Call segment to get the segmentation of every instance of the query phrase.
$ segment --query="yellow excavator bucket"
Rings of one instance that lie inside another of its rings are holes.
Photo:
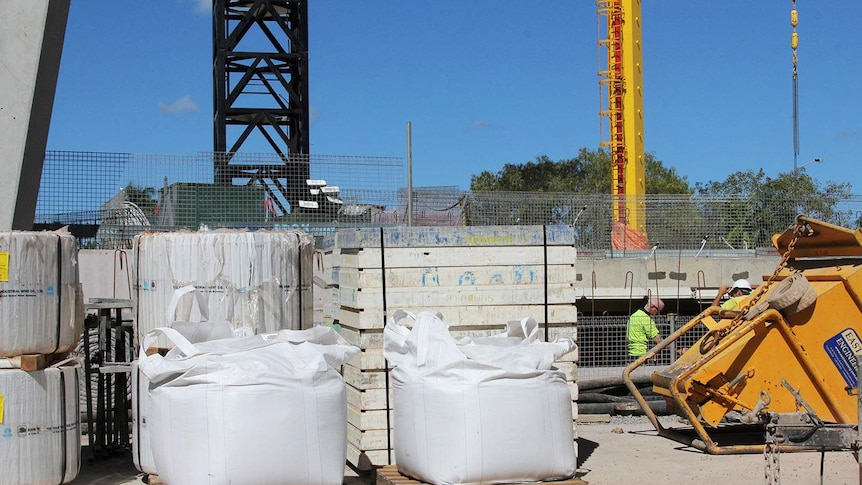
[[[862,352],[862,229],[850,230],[799,215],[796,225],[771,239],[783,258],[775,272],[743,302],[741,312],[726,312],[717,307],[711,307],[693,319],[625,370],[623,378],[660,434],[716,454],[761,452],[764,444],[721,447],[713,437],[728,413],[734,411],[744,424],[765,425],[770,415],[801,415],[800,420],[824,428],[824,424],[857,425],[859,410],[857,354]],[[631,372],[679,337],[693,331],[703,332],[703,336],[671,365],[652,374],[653,390],[666,398],[670,409],[689,421],[697,437],[681,436],[670,430],[663,429],[630,379]],[[808,442],[812,448],[823,449],[824,437],[819,443]]]

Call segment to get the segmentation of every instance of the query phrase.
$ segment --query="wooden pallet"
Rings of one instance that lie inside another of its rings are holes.
[[[376,469],[376,485],[422,485],[427,482],[421,482],[401,474],[397,469],[396,465],[388,465]],[[553,485],[588,485],[588,482],[578,478],[572,478],[563,480],[542,482],[511,482],[510,485],[525,484],[530,484],[535,485],[538,483]]]
[[[68,353],[59,353],[57,354],[28,354],[17,356],[0,358],[0,368],[17,369],[30,372],[35,371],[42,370],[68,357]]]
[[[160,354],[158,355],[164,356],[171,350],[170,348],[158,347],[151,347],[147,349],[145,353],[147,356],[151,356],[155,354]]]
[[[164,485],[164,483],[157,474],[148,474],[145,480],[142,480],[149,485]]]

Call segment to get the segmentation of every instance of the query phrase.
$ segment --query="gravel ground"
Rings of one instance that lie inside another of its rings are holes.
[[[579,423],[577,427],[579,449],[578,454],[579,477],[591,484],[705,484],[742,485],[766,483],[764,458],[762,454],[721,456],[709,455],[671,440],[660,437],[645,416],[627,417],[613,416],[607,423]],[[781,483],[793,485],[822,484],[836,485],[860,483],[859,467],[853,455],[848,452],[826,453],[823,458],[823,475],[821,480],[821,453],[782,453],[779,457]],[[664,427],[680,426],[678,417],[668,416],[660,419]]]
[[[709,455],[665,438],[659,437],[649,421],[643,416],[624,417],[614,416],[591,423],[581,422],[577,425],[578,441],[578,477],[591,484],[703,484],[743,485],[766,483],[764,460],[762,454],[722,456]],[[824,455],[822,481],[821,479],[821,453],[784,453],[779,456],[781,483],[792,485],[839,485],[860,483],[859,466],[850,452],[835,452]],[[88,452],[85,447],[81,472],[72,485],[135,485],[144,483],[127,456],[90,462]],[[370,485],[369,477],[360,477],[346,468],[345,485]],[[680,426],[678,417],[668,416],[660,418],[664,427]]]
[[[87,450],[84,449],[81,471],[76,479],[72,481],[70,485],[145,485],[145,476],[136,470],[129,455],[99,460],[95,462],[88,460]],[[360,477],[350,469],[346,467],[344,485],[369,485],[371,480],[367,477]]]

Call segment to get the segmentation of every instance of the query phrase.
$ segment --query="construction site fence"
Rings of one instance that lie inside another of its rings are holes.
[[[301,228],[320,237],[342,228],[395,226],[571,225],[574,245],[585,255],[596,253],[602,257],[641,256],[640,250],[670,250],[694,254],[705,251],[745,255],[771,246],[770,237],[791,225],[797,214],[805,214],[844,227],[862,227],[862,196],[807,195],[789,193],[743,193],[732,195],[652,195],[624,200],[604,194],[504,192],[467,191],[454,186],[425,187],[416,183],[408,195],[404,163],[402,158],[320,155],[279,158],[271,154],[231,154],[204,152],[189,156],[95,152],[50,151],[46,153],[34,223],[36,230],[68,226],[78,236],[82,247],[107,249],[128,248],[134,235],[142,231],[168,231],[224,228],[273,229]],[[215,167],[235,167],[230,177],[216,175]],[[305,186],[285,185],[298,177],[307,181]],[[631,227],[627,221],[641,221],[642,227]]]
[[[592,315],[579,315],[577,324],[578,346],[578,380],[585,381],[596,379],[603,379],[620,376],[624,368],[634,360],[629,351],[627,336],[628,316]],[[695,345],[707,330],[705,326],[698,325],[657,354],[656,359],[648,361],[647,365],[662,367],[670,365],[682,351]],[[665,338],[692,319],[694,315],[663,314],[655,316],[654,320],[660,336]]]

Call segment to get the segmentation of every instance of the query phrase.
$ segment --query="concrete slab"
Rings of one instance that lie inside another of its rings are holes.
[[[0,87],[0,146],[4,147],[0,155],[0,168],[4,175],[0,181],[0,230],[32,230],[58,75],[70,0],[5,0],[0,3]]]

